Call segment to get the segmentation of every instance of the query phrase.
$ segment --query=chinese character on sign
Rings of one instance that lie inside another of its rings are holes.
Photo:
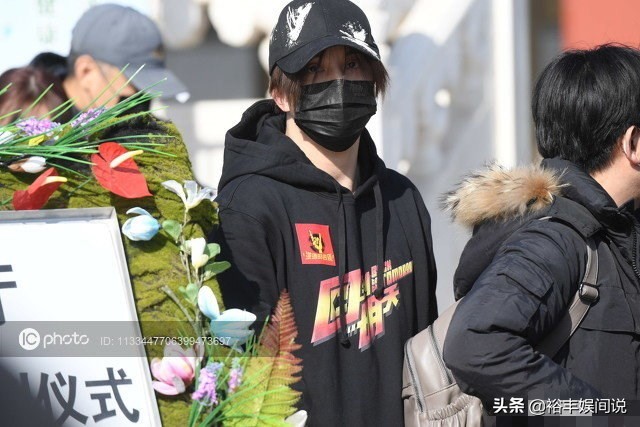
[[[53,418],[51,395],[49,391],[49,385],[59,406],[62,410],[62,414],[56,418],[56,425],[63,425],[70,417],[86,426],[89,417],[81,413],[74,407],[83,390],[77,387],[78,383],[76,376],[70,375],[66,378],[59,371],[55,376],[56,381],[49,382],[49,376],[45,373],[40,373],[40,382],[36,399],[37,403]],[[109,409],[107,400],[114,398],[118,408],[130,422],[137,423],[140,417],[140,412],[136,409],[129,410],[123,400],[118,387],[132,384],[132,380],[128,378],[123,368],[117,371],[119,378],[114,377],[114,368],[107,368],[108,380],[85,381],[85,387],[108,387],[109,389],[101,393],[93,393],[89,395],[91,399],[99,402],[99,413],[92,416],[94,422],[97,423],[105,419],[117,416],[117,409]],[[32,394],[29,387],[28,374],[23,372],[19,374],[22,385],[27,393]]]
[[[51,397],[49,393],[49,384],[57,401],[63,412],[56,418],[56,425],[62,425],[70,417],[76,420],[82,424],[86,424],[88,417],[77,411],[74,407],[77,395],[77,378],[74,376],[68,376],[68,382],[62,374],[59,372],[55,375],[56,381],[48,382],[49,376],[45,373],[40,373],[40,382],[36,399],[39,405],[41,405],[51,419],[53,416],[51,401]],[[30,394],[28,378],[28,374],[23,372],[20,375],[22,385],[26,392]],[[66,399],[62,392],[65,388],[67,389]]]
[[[9,273],[13,272],[12,265],[0,265],[0,284],[0,289],[16,288],[17,286],[15,281],[5,279],[6,275],[1,274],[2,273]],[[5,323],[4,313],[2,308],[1,299],[0,301],[0,325]]]
[[[114,368],[107,368],[108,376],[108,380],[96,381],[86,381],[85,384],[88,387],[92,387],[109,386],[113,392],[113,396],[119,408],[127,418],[130,421],[137,422],[139,418],[139,411],[135,409],[130,412],[126,407],[122,399],[118,390],[118,386],[123,385],[130,385],[133,381],[130,379],[126,379],[126,372],[122,369],[118,370],[118,373],[121,379],[116,379],[113,372]],[[98,422],[106,418],[112,417],[116,415],[116,410],[107,410],[107,399],[112,398],[111,393],[98,393],[90,395],[91,399],[99,400],[101,412],[98,414],[93,416],[94,421]]]
[[[67,383],[62,374],[59,372],[55,375],[57,383],[52,381],[50,384],[52,388],[55,397],[59,404],[63,408],[63,412],[56,422],[58,425],[62,425],[65,420],[70,416],[85,425],[88,417],[76,411],[73,407],[76,399],[76,386],[77,382],[75,376],[69,376],[67,399],[64,398],[58,385],[66,387]]]

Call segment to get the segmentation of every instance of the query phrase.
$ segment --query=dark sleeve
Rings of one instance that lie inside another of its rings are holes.
[[[437,274],[436,264],[433,251],[433,241],[431,231],[431,220],[430,215],[418,190],[414,188],[414,196],[420,218],[421,224],[422,237],[425,242],[427,255],[426,260],[428,272],[427,286],[428,298],[428,325],[432,324],[438,316],[438,310],[436,294]]]
[[[495,398],[519,397],[548,398],[598,398],[598,392],[548,357],[535,351],[532,345],[540,341],[559,321],[584,272],[586,260],[586,243],[578,234],[564,225],[551,222],[533,221],[533,224],[515,233],[503,244],[490,265],[475,283],[471,291],[461,302],[455,312],[444,344],[444,359],[462,390],[477,396],[490,405]]]
[[[259,322],[265,320],[278,300],[279,290],[275,259],[273,251],[274,245],[270,242],[269,235],[264,225],[248,214],[228,208],[221,208],[219,212],[219,226],[209,237],[209,241],[220,244],[221,252],[217,259],[231,262],[231,268],[217,276],[224,302],[226,308],[240,308],[250,311],[256,315]]]

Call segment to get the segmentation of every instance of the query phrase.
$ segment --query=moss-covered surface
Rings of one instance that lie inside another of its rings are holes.
[[[186,147],[174,124],[161,122],[148,118],[138,119],[134,122],[107,130],[109,136],[153,133],[167,136],[167,138],[155,138],[153,142],[163,142],[161,150],[176,157],[164,156],[152,153],[146,153],[136,157],[136,161],[147,180],[149,189],[153,196],[136,199],[126,199],[110,193],[93,180],[76,191],[73,190],[86,179],[58,169],[59,174],[68,178],[68,182],[59,189],[48,202],[44,209],[77,208],[115,206],[121,226],[127,218],[126,211],[133,207],[141,207],[160,220],[169,219],[183,220],[183,202],[174,194],[161,186],[162,182],[171,179],[181,182],[194,179]],[[185,321],[184,315],[160,288],[166,284],[179,295],[178,288],[187,284],[176,246],[162,231],[151,242],[135,242],[123,237],[138,315],[144,336],[179,336],[178,330],[167,330],[168,322]],[[187,418],[190,404],[188,396],[177,398],[168,398],[157,396],[164,427],[183,426]],[[187,233],[194,237],[205,236],[210,232],[217,220],[215,209],[210,202],[204,202],[190,212],[192,222]],[[28,174],[14,174],[4,169],[0,169],[0,201],[9,200],[15,190],[25,189],[37,176]],[[161,356],[161,346],[147,347],[148,358]],[[221,302],[219,290],[213,280],[208,283]],[[13,208],[10,203],[0,207],[0,210]],[[103,134],[93,136],[100,139],[107,135]],[[84,168],[83,173],[90,175],[88,168]]]

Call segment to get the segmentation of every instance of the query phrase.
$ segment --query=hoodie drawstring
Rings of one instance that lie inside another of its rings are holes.
[[[384,235],[383,231],[384,223],[384,205],[379,181],[376,181],[374,188],[375,203],[376,211],[376,255],[377,273],[376,288],[374,292],[375,297],[379,300],[383,298],[384,294]]]
[[[349,347],[350,343],[347,330],[346,311],[345,285],[344,283],[346,271],[346,222],[342,191],[338,183],[335,183],[335,188],[338,195],[338,215],[339,219],[338,224],[338,278],[340,287],[339,300],[340,332],[340,342],[344,347]]]
[[[336,182],[335,187],[338,197],[338,253],[337,260],[338,274],[340,289],[339,295],[340,341],[341,345],[348,348],[350,344],[347,328],[345,286],[346,262],[347,251],[346,244],[346,222],[343,195],[340,186]],[[376,285],[374,296],[379,300],[383,298],[384,292],[384,207],[382,194],[379,181],[375,181],[374,190],[376,217],[376,264],[377,268]]]

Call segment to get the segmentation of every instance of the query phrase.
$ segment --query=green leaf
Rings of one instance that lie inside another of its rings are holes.
[[[209,263],[204,267],[204,279],[205,281],[210,279],[216,275],[230,268],[231,264],[226,261],[217,262]]]
[[[197,303],[197,297],[199,289],[196,283],[189,283],[186,287],[182,286],[181,285],[178,289],[187,301],[194,305],[198,304]]]
[[[174,220],[166,220],[161,224],[164,231],[177,243],[182,232],[182,225],[178,221]]]
[[[211,243],[206,245],[204,253],[212,260],[220,253],[220,248],[219,244],[213,243]]]
[[[197,298],[199,290],[199,288],[197,284],[193,283],[189,283],[186,288],[185,293],[187,300],[191,303],[195,305],[197,302]]]

